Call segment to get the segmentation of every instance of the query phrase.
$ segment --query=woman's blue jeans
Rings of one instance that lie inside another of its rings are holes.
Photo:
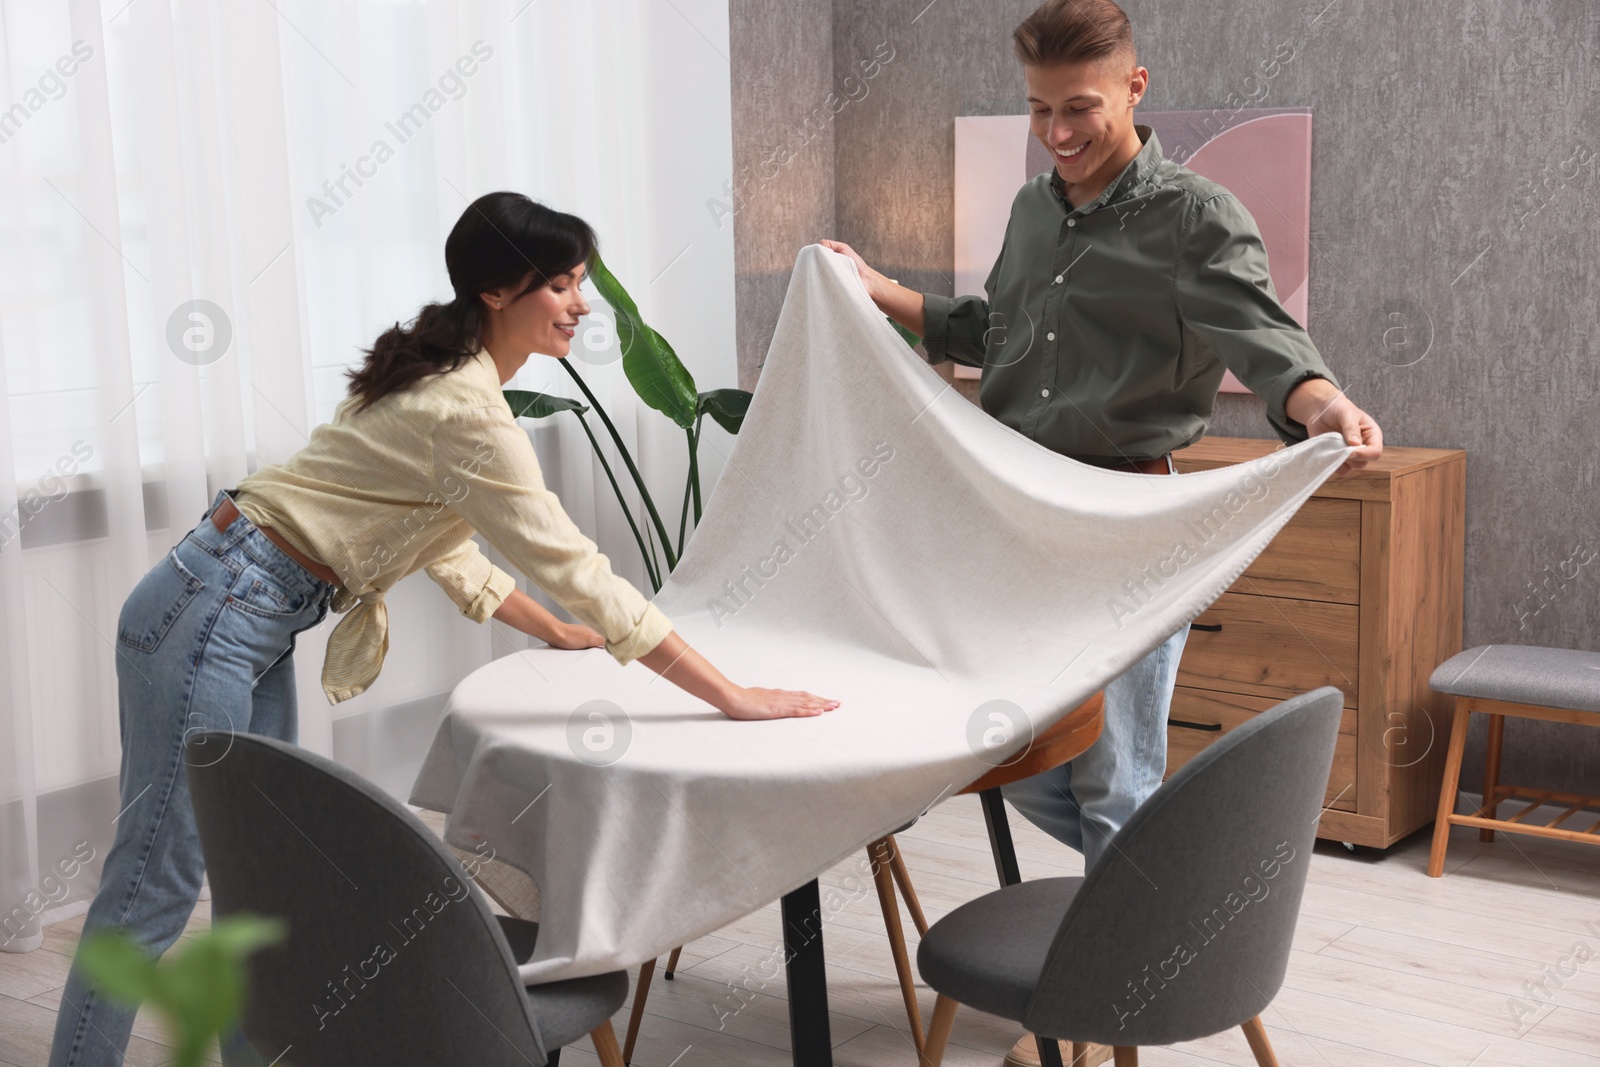
[[[125,930],[155,956],[165,951],[183,932],[197,900],[204,868],[185,772],[185,738],[209,730],[257,734],[293,742],[297,735],[297,711],[292,657],[296,636],[325,618],[334,588],[301,567],[242,514],[220,533],[209,517],[229,493],[222,491],[199,524],[145,576],[128,597],[120,613],[116,647],[121,741],[120,813],[98,891],[85,918],[84,933],[109,928]],[[135,1010],[106,998],[74,965],[63,994],[49,1062],[51,1067],[121,1065]],[[265,1063],[235,1034],[224,1042],[223,1061],[231,1067]]]
[[[1111,847],[1111,838],[1162,783],[1167,759],[1167,722],[1180,659],[1189,630],[1186,625],[1104,688],[1104,726],[1101,736],[1089,750],[1070,763],[1002,787],[1003,797],[1032,823],[1084,855],[1086,871]]]

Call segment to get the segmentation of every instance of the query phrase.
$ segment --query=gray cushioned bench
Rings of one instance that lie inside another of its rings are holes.
[[[1456,703],[1428,871],[1429,876],[1441,876],[1451,825],[1479,826],[1482,841],[1492,840],[1495,829],[1600,845],[1600,818],[1583,830],[1561,825],[1579,813],[1600,814],[1600,797],[1504,785],[1498,780],[1505,717],[1509,716],[1600,727],[1600,652],[1512,645],[1484,645],[1463,651],[1441,664],[1429,678],[1432,689],[1455,696]],[[1454,813],[1469,716],[1473,712],[1490,715],[1482,807],[1468,816]],[[1566,809],[1546,824],[1523,822],[1543,805],[1557,805]],[[1529,802],[1508,819],[1496,818],[1498,806],[1512,798]]]

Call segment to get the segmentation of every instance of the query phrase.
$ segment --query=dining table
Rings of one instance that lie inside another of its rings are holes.
[[[445,839],[456,848],[517,870],[538,889],[539,939],[520,973],[527,984],[618,971],[655,958],[781,899],[797,1063],[828,1062],[822,936],[831,902],[816,877],[1016,757],[1220,597],[1352,450],[1335,434],[1322,434],[1237,466],[1159,477],[1080,463],[1003,424],[954,390],[873,306],[850,259],[813,244],[801,250],[751,402],[725,455],[703,452],[722,461],[699,525],[688,532],[652,600],[687,644],[739,686],[805,690],[840,702],[822,716],[738,722],[623,654],[626,634],[609,633],[607,649],[524,648],[472,669],[453,689],[411,792],[412,804],[446,813]],[[554,603],[582,620],[589,604],[577,587],[548,590]]]
[[[497,708],[484,696],[485,689],[516,698],[535,674],[546,681],[561,677],[573,654],[532,650],[497,660],[469,676],[456,691],[412,796],[412,803],[446,814],[445,839],[481,869],[493,891],[492,864],[509,864],[537,884],[548,884],[545,868],[517,857],[542,854],[549,841],[533,844],[531,854],[516,831],[523,824],[537,838],[547,838],[548,823],[528,816],[549,800],[548,811],[560,807],[552,793],[568,774],[611,781],[604,794],[636,794],[625,782],[637,772],[647,778],[655,773],[648,764],[626,760],[634,725],[617,706],[583,712],[575,744],[572,730],[552,730],[541,712]],[[976,794],[980,799],[1000,885],[1021,880],[1001,790],[1004,785],[1063,764],[1087,750],[1100,735],[1104,719],[1103,693],[1098,692],[1036,734],[1030,721],[1003,702],[986,702],[980,718],[978,775],[970,780],[949,780],[928,795],[928,776],[911,767],[912,788],[932,797],[924,811],[951,795]],[[830,862],[779,897],[792,1054],[795,1067],[828,1067],[832,1062],[824,930],[828,916],[817,876]],[[607,897],[642,902],[658,896],[680,901],[700,893],[698,882],[678,889],[663,880],[674,875],[642,862],[628,865],[603,887]],[[493,792],[482,793],[483,780],[457,779],[454,796],[440,778],[441,759],[458,759],[457,739],[474,737],[474,750],[493,749]],[[669,727],[685,744],[724,749],[715,737],[760,727],[706,716],[673,721]],[[700,767],[697,788],[739,790],[749,784],[739,763]],[[541,939],[556,930],[543,913],[544,892],[528,897],[496,896],[519,917],[541,921]],[[656,946],[630,964],[651,962],[667,944],[693,940],[669,933],[673,926],[640,943]],[[885,835],[840,828],[847,856]],[[731,920],[771,902],[749,897],[757,905],[718,909]],[[787,835],[778,832],[764,845],[782,851]],[[870,735],[846,713],[838,722]],[[480,730],[492,732],[494,740],[485,747]]]

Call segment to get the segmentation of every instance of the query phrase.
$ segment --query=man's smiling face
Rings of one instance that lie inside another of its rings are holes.
[[[1024,65],[1032,134],[1045,145],[1061,179],[1070,185],[1080,183],[1105,185],[1126,165],[1130,139],[1138,140],[1133,130],[1133,108],[1142,97],[1148,82],[1148,72],[1115,54],[1104,59],[1044,66]],[[1115,173],[1100,173],[1114,167]]]

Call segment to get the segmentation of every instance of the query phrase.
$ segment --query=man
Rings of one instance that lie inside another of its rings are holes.
[[[1055,451],[1097,466],[1149,474],[1173,473],[1170,454],[1203,436],[1225,368],[1265,400],[1269,424],[1285,443],[1335,431],[1354,449],[1336,477],[1365,466],[1382,455],[1382,434],[1375,421],[1346,398],[1304,330],[1280,305],[1272,288],[1265,251],[1254,218],[1226,188],[1164,158],[1152,128],[1132,122],[1150,75],[1137,61],[1128,17],[1113,0],[1049,0],[1017,27],[1012,38],[1024,72],[1032,131],[1050,153],[1055,168],[1027,182],[1014,200],[1002,250],[985,284],[987,298],[918,293],[882,276],[846,244],[823,240],[824,246],[851,257],[878,308],[923,338],[928,360],[983,367],[979,398],[988,414]],[[1160,784],[1166,765],[1166,722],[1187,627],[1174,634],[1105,688],[1105,730],[1095,746],[1070,764],[1005,788],[1005,797],[1030,820],[1084,855],[1087,870],[1106,852],[1115,833]],[[1011,1066],[1034,1067],[1041,1062],[1031,1036],[1025,1036],[1006,1059]],[[1111,1050],[1095,1048],[1089,1062],[1102,1063]]]

